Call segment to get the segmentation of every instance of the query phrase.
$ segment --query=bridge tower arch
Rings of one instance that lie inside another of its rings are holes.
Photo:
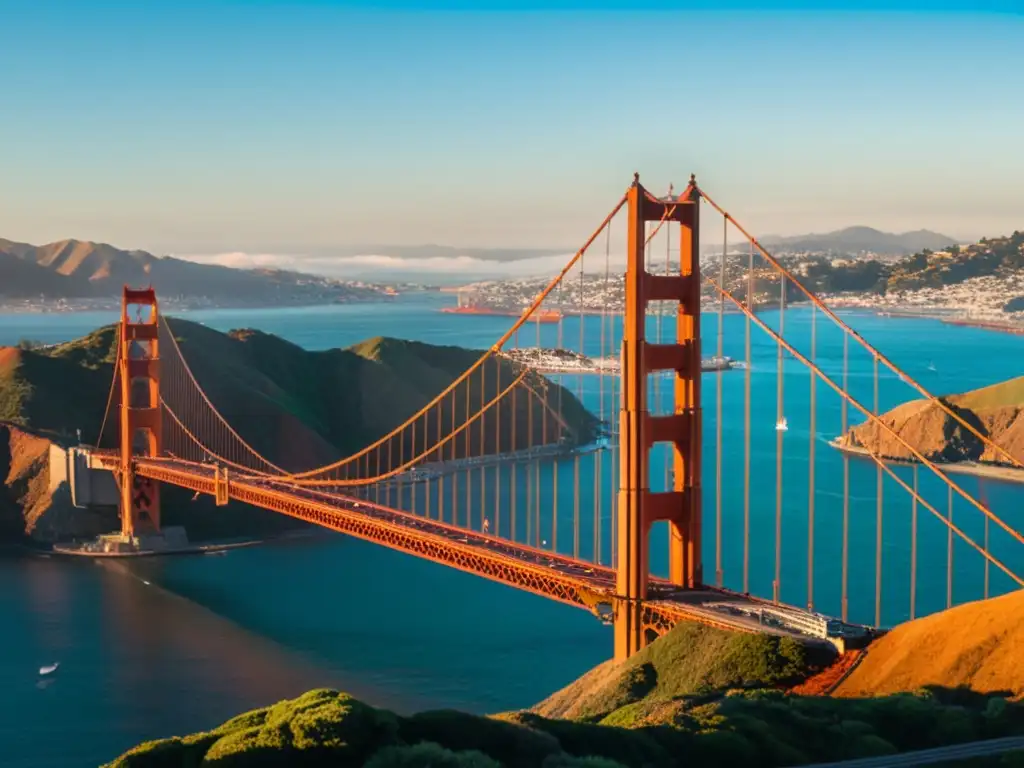
[[[701,355],[700,340],[699,191],[694,177],[679,197],[657,198],[642,187],[637,174],[627,197],[628,219],[624,325],[621,353],[621,390],[619,435],[620,477],[616,518],[617,546],[617,584],[613,618],[615,659],[624,661],[649,643],[651,638],[643,623],[643,603],[648,597],[649,557],[649,534],[652,523],[662,520],[669,522],[669,581],[683,588],[698,588],[703,582],[701,551]],[[679,274],[659,275],[647,273],[645,265],[647,222],[679,223]],[[665,301],[676,303],[676,341],[667,344],[647,343],[645,333],[648,302]],[[649,451],[655,443],[670,443],[674,454],[673,488],[663,493],[649,491]],[[651,415],[647,407],[648,375],[661,371],[674,371],[674,409],[670,415]]]
[[[162,454],[162,440],[160,394],[159,315],[157,299],[153,288],[135,289],[125,286],[123,290],[119,351],[117,364],[120,381],[120,510],[123,536],[129,537],[160,532],[161,524],[159,490],[158,484],[151,479],[137,476],[134,471],[135,457],[156,457]]]

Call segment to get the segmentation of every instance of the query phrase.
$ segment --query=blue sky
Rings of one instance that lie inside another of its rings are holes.
[[[626,11],[637,3],[446,3],[231,2],[0,2],[0,237],[39,242],[74,236],[176,254],[290,253],[351,243],[442,243],[460,246],[576,246],[639,170],[646,185],[659,190],[696,172],[703,185],[756,232],[790,234],[863,224],[891,230],[930,228],[966,238],[1024,228],[1024,99],[1024,19],[1019,2],[938,3],[841,3],[718,3],[686,3],[687,12]]]

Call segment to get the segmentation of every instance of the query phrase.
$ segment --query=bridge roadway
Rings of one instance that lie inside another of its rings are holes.
[[[228,482],[228,498],[291,516],[320,526],[392,548],[588,610],[608,620],[615,591],[615,570],[466,529],[322,488],[298,487],[268,476],[231,469]],[[805,630],[809,624],[821,623],[823,617],[789,606],[779,606],[749,596],[718,589],[683,590],[662,579],[651,578],[650,599],[644,605],[644,624],[660,633],[685,620],[732,630],[779,634],[814,643],[828,643],[824,636]],[[205,494],[216,495],[215,466],[173,458],[137,458],[136,474]],[[119,465],[116,452],[93,451],[92,466],[112,471]],[[771,614],[771,624],[764,623],[763,614]]]

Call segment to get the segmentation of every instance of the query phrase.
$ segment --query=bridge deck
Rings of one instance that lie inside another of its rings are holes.
[[[262,475],[231,472],[228,497],[453,567],[600,614],[600,608],[610,610],[615,590],[615,572],[610,568],[480,533],[324,489],[300,487]],[[650,599],[645,603],[645,623],[660,634],[678,622],[688,620],[732,630],[789,635],[808,642],[828,642],[821,630],[824,618],[793,607],[774,605],[756,598],[713,588],[686,591],[660,579],[652,579]],[[139,459],[136,463],[137,474],[205,494],[215,495],[216,483],[214,467],[177,459]],[[92,455],[99,468],[114,469],[118,461],[112,453],[96,452]]]

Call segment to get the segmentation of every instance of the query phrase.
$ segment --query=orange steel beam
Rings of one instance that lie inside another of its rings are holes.
[[[229,498],[284,514],[311,523],[586,610],[599,615],[598,605],[613,603],[614,572],[608,568],[501,539],[356,499],[350,501],[386,513],[405,524],[374,518],[364,513],[333,506],[328,501],[346,503],[348,499],[334,495],[305,493],[322,497],[320,501],[300,498],[285,490],[269,489],[255,484],[268,481],[257,473],[226,479],[217,467],[176,459],[140,459],[134,469],[139,475],[216,497],[226,484]],[[755,633],[756,629],[738,622],[730,622],[662,599],[645,602],[639,610],[642,629],[647,636],[663,634],[680,621],[693,621],[725,630]],[[94,452],[94,456],[104,469],[115,470],[119,462],[114,452]],[[583,570],[584,576],[559,571],[557,567]],[[480,544],[474,545],[448,537],[480,539]],[[417,529],[416,525],[429,526],[450,535]],[[530,557],[549,563],[541,566],[523,559]],[[652,579],[656,584],[670,586],[664,579]]]
[[[621,392],[619,437],[620,475],[617,510],[617,595],[614,615],[616,660],[626,660],[651,640],[643,616],[649,581],[649,534],[652,523],[663,519],[670,524],[670,582],[693,589],[702,583],[700,499],[700,339],[699,202],[694,178],[682,196],[674,202],[654,198],[640,185],[638,175],[627,194],[628,224],[623,338],[621,352]],[[646,225],[648,221],[677,221],[681,226],[679,275],[651,275],[645,267]],[[644,335],[649,301],[678,301],[677,336],[675,344],[648,344]],[[649,451],[657,442],[671,442],[675,456],[675,475],[673,491],[655,494],[649,491]],[[673,415],[650,415],[646,406],[648,375],[665,369],[675,371],[675,406]]]

